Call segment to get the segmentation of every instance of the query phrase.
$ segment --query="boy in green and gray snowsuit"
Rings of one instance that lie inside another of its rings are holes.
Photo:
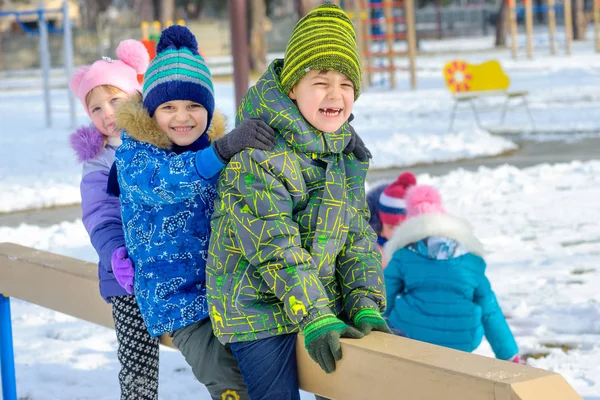
[[[297,333],[302,331],[309,354],[327,372],[335,371],[335,361],[341,359],[340,337],[361,338],[372,330],[390,332],[380,313],[385,309],[385,295],[380,254],[376,245],[376,236],[368,223],[369,213],[365,197],[365,179],[369,159],[362,161],[344,151],[353,137],[348,120],[360,91],[361,71],[353,26],[343,10],[332,4],[325,4],[314,9],[298,22],[287,45],[284,60],[275,60],[242,100],[237,117],[237,124],[248,118],[260,118],[276,130],[276,145],[272,151],[245,150],[233,157],[221,174],[212,222],[212,234],[206,271],[209,310],[215,334],[221,342],[228,343],[237,359],[252,399],[299,399],[295,346]],[[351,321],[358,329],[344,323]]]

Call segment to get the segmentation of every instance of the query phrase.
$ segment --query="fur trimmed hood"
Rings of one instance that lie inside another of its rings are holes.
[[[173,144],[166,134],[162,132],[154,120],[149,115],[147,111],[143,106],[140,96],[133,96],[121,102],[116,112],[116,125],[121,129],[125,129],[128,136],[139,141],[149,143],[161,149],[170,149]],[[226,117],[219,111],[215,110],[211,124],[206,133],[211,141],[219,138],[225,135],[227,127]]]
[[[88,126],[83,126],[79,128],[69,136],[69,142],[71,147],[74,151],[78,162],[81,163],[94,159],[106,145],[106,138],[92,123]]]
[[[395,229],[391,237],[384,246],[384,257],[390,261],[395,251],[408,245],[431,236],[446,237],[455,240],[468,249],[470,252],[482,257],[484,254],[484,248],[482,244],[475,236],[470,225],[465,220],[446,214],[427,214],[406,219],[402,224]]]

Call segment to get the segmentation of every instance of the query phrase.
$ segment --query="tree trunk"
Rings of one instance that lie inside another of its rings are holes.
[[[4,31],[0,30],[0,70],[4,70],[4,62],[3,43],[3,39],[5,34]]]
[[[162,29],[166,28],[168,22],[174,23],[175,7],[175,0],[161,0],[161,6],[160,13],[161,11],[160,20],[162,24]]]
[[[501,0],[500,7],[496,21],[496,34],[495,47],[502,47],[506,46],[506,41],[508,24],[509,18],[508,19],[509,8],[507,4],[507,0]]]
[[[267,69],[266,59],[267,50],[265,32],[266,9],[265,0],[251,0],[251,24],[250,47],[250,66],[253,71],[261,73]]]
[[[585,40],[585,30],[586,30],[584,14],[584,0],[573,0],[572,4],[573,14],[572,12],[573,20],[573,36],[574,40]]]

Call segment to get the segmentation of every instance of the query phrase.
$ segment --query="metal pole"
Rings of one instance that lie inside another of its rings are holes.
[[[10,306],[10,299],[2,294],[0,294],[0,362],[2,385],[2,398],[5,400],[17,400],[16,385],[16,378],[14,360],[14,356],[11,319]]]
[[[443,38],[442,23],[441,7],[440,0],[436,0],[435,3],[436,18],[437,32],[437,39],[440,40]]]
[[[63,5],[63,39],[65,72],[68,80],[71,77],[73,69],[73,44],[71,22],[69,16],[68,1],[65,1]],[[70,124],[71,128],[75,128],[76,124],[75,97],[71,90],[67,90],[68,95],[68,99],[70,119]]]
[[[235,87],[236,111],[238,106],[248,89],[249,83],[249,52],[246,34],[247,30],[246,17],[246,0],[228,0],[228,4],[230,20],[231,39],[231,43],[234,71],[234,83]]]
[[[40,46],[41,68],[43,80],[44,94],[46,125],[47,129],[52,126],[50,84],[50,55],[49,48],[48,27],[47,27],[43,9],[39,9],[38,12],[38,21],[40,37]]]

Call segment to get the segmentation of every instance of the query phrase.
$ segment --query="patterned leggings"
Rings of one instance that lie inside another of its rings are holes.
[[[126,296],[112,297],[112,310],[118,344],[118,357],[121,367],[119,378],[121,390],[121,400],[158,400],[158,394],[159,339],[151,337],[147,330],[134,296]]]

